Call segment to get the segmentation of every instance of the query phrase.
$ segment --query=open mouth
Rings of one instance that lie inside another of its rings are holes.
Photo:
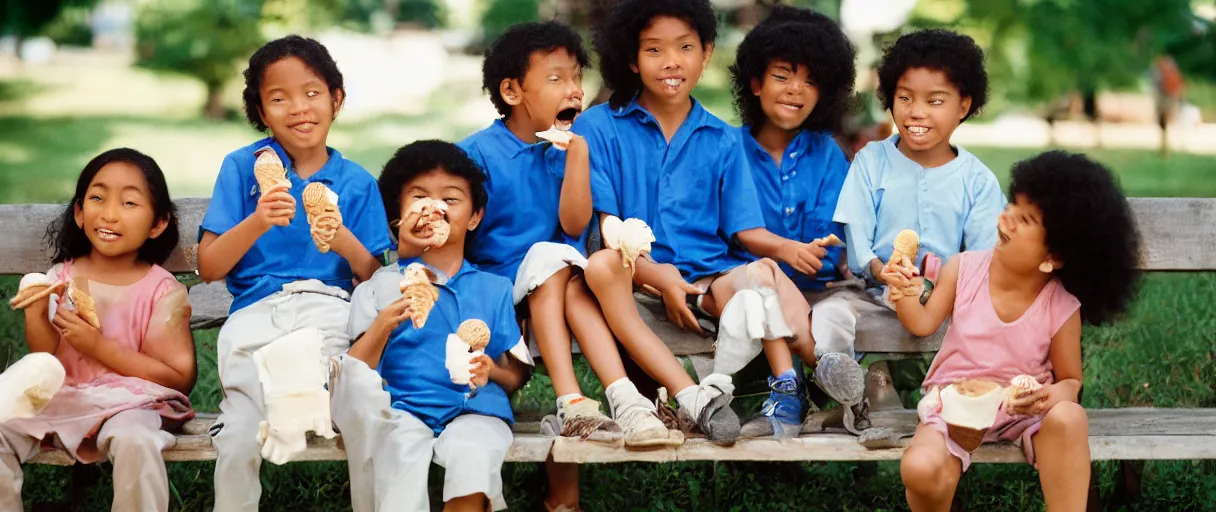
[[[291,129],[297,132],[302,133],[307,133],[311,132],[316,125],[316,123],[310,122],[302,122],[290,126]]]
[[[684,83],[684,79],[680,77],[674,76],[669,77],[665,77],[660,79],[661,83],[668,89],[672,91],[678,90],[680,86]]]
[[[560,130],[566,131],[570,129],[575,119],[582,111],[578,108],[572,107],[561,110],[556,117],[556,121],[554,126]]]
[[[100,228],[95,230],[98,236],[102,241],[111,242],[118,240],[121,236],[121,235],[113,231],[106,229]]]
[[[802,109],[804,105],[803,104],[784,102],[778,102],[778,106],[784,109],[793,111],[797,111]]]
[[[906,129],[910,135],[921,137],[927,134],[930,130],[930,128],[922,126],[908,126]]]

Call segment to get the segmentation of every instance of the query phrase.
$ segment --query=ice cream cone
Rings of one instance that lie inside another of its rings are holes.
[[[75,287],[69,288],[69,298],[75,307],[77,315],[95,328],[101,329],[101,327],[95,303],[92,298],[85,292]]]
[[[338,205],[338,195],[320,182],[313,182],[306,186],[302,194],[304,206],[314,242],[320,252],[324,253],[329,251],[329,243],[333,240],[342,224],[342,218]]]
[[[980,446],[984,437],[989,429],[974,429],[947,423],[947,430],[949,437],[967,452],[972,452]]]
[[[431,282],[436,276],[423,265],[414,262],[406,268],[403,279],[398,285],[411,311],[411,317],[416,328],[423,327],[435,303],[439,297],[439,290]]]
[[[16,310],[23,309],[61,289],[63,283],[53,283],[45,274],[39,273],[31,273],[24,276],[20,281],[17,294],[10,301],[10,307]]]
[[[490,331],[487,325],[484,321],[476,319],[471,319],[465,321],[459,325],[457,332],[457,336],[468,344],[472,350],[477,351],[484,350],[490,340]]]
[[[289,189],[291,185],[286,176],[286,169],[283,163],[274,150],[269,147],[265,147],[256,151],[257,158],[254,165],[254,173],[259,185],[259,189],[263,195],[268,192],[272,187],[281,186]]]

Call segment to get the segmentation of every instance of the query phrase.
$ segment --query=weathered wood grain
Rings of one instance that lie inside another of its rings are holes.
[[[555,461],[577,463],[664,462],[707,460],[802,461],[841,461],[898,460],[905,447],[877,450],[870,450],[858,444],[855,437],[832,430],[785,440],[767,438],[743,440],[730,447],[717,446],[700,437],[691,437],[682,447],[641,451],[625,450],[564,438],[555,439],[539,435],[537,423],[522,423],[515,426],[515,441],[506,459],[510,462],[543,462],[551,452]],[[1091,446],[1093,460],[1185,460],[1216,459],[1216,409],[1174,409],[1129,408],[1089,410]],[[213,460],[217,454],[206,431],[215,420],[215,414],[201,414],[182,428],[175,445],[163,451],[167,461]],[[977,462],[1025,462],[1024,455],[1018,446],[1009,443],[982,446],[972,457]],[[301,461],[346,460],[339,439],[312,438]],[[915,410],[879,411],[872,415],[873,424],[910,433],[916,426]],[[74,461],[63,451],[53,450],[40,453],[32,462],[41,464],[70,465]]]

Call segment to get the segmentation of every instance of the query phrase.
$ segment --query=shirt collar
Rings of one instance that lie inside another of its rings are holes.
[[[455,275],[450,276],[438,269],[423,262],[420,256],[406,258],[399,258],[398,263],[399,267],[398,272],[403,274],[406,267],[413,263],[418,263],[422,264],[432,271],[437,276],[436,285],[446,286],[450,287],[455,280],[462,276],[473,272],[476,270],[467,260],[463,260],[460,268]]]
[[[490,128],[491,132],[495,137],[496,141],[504,146],[508,151],[512,158],[519,156],[521,154],[529,152],[533,149],[544,144],[551,144],[543,139],[534,144],[528,144],[517,137],[505,124],[504,119],[500,118],[494,121]]]
[[[952,170],[963,165],[970,155],[962,148],[958,146],[951,146],[957,153],[955,158],[948,162],[940,166],[932,168],[926,168],[909,158],[900,151],[897,144],[900,139],[899,133],[894,133],[883,142],[883,146],[886,150],[889,159],[893,162],[900,162],[904,165],[911,166],[927,170]]]
[[[814,139],[815,132],[808,130],[801,130],[800,132],[785,149],[785,154],[796,159],[802,156],[809,151]],[[739,128],[746,147],[758,155],[770,156],[768,150],[758,142],[752,133],[752,127],[749,125],[744,125]]]
[[[326,146],[328,158],[325,164],[315,173],[306,180],[301,179],[294,171],[294,165],[290,156],[277,140],[272,137],[268,137],[255,144],[255,151],[267,146],[271,147],[279,157],[288,171],[287,175],[290,180],[308,183],[320,181],[332,186],[336,181],[334,174],[342,167],[344,160],[340,152],[333,148]]]
[[[617,117],[635,116],[643,120],[653,120],[654,116],[643,107],[637,101],[640,96],[640,91],[629,103],[618,109],[610,109],[610,112]],[[698,125],[703,124],[704,118],[708,113],[695,97],[690,97],[692,104],[691,109],[685,123],[692,122]]]

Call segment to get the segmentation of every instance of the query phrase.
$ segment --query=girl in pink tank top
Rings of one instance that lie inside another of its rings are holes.
[[[1084,510],[1089,486],[1090,459],[1086,413],[1079,403],[1082,380],[1081,341],[1082,323],[1099,324],[1110,321],[1125,309],[1135,293],[1140,252],[1139,235],[1127,203],[1109,170],[1083,156],[1052,151],[1015,165],[1009,192],[1010,204],[998,220],[999,241],[992,250],[963,252],[944,265],[928,302],[904,299],[904,289],[891,290],[902,325],[918,337],[933,333],[949,317],[952,323],[923,383],[924,397],[918,406],[920,425],[901,462],[901,474],[911,510],[949,510],[960,474],[970,466],[970,453],[951,437],[942,416],[941,390],[960,381],[977,379],[1008,388],[1015,377],[1029,374],[1041,387],[1034,391],[1008,392],[993,424],[983,435],[982,442],[1020,442],[1028,460],[1039,469],[1048,510]],[[916,271],[889,264],[883,274],[909,288],[917,286]]]
[[[186,288],[161,266],[179,243],[176,217],[161,170],[149,156],[126,148],[104,152],[87,164],[77,183],[74,198],[50,230],[55,244],[54,264],[43,282],[51,294],[13,304],[25,309],[25,336],[31,352],[0,378],[0,391],[11,396],[33,396],[29,390],[37,386],[40,399],[0,412],[0,511],[22,510],[20,462],[28,461],[45,445],[62,448],[80,462],[91,463],[107,459],[114,463],[114,510],[147,511],[168,509],[168,482],[161,451],[174,443],[174,437],[165,431],[194,417],[188,397],[196,376],[193,340],[189,325],[191,311]],[[37,378],[41,373],[62,375],[61,387],[56,379]]]

